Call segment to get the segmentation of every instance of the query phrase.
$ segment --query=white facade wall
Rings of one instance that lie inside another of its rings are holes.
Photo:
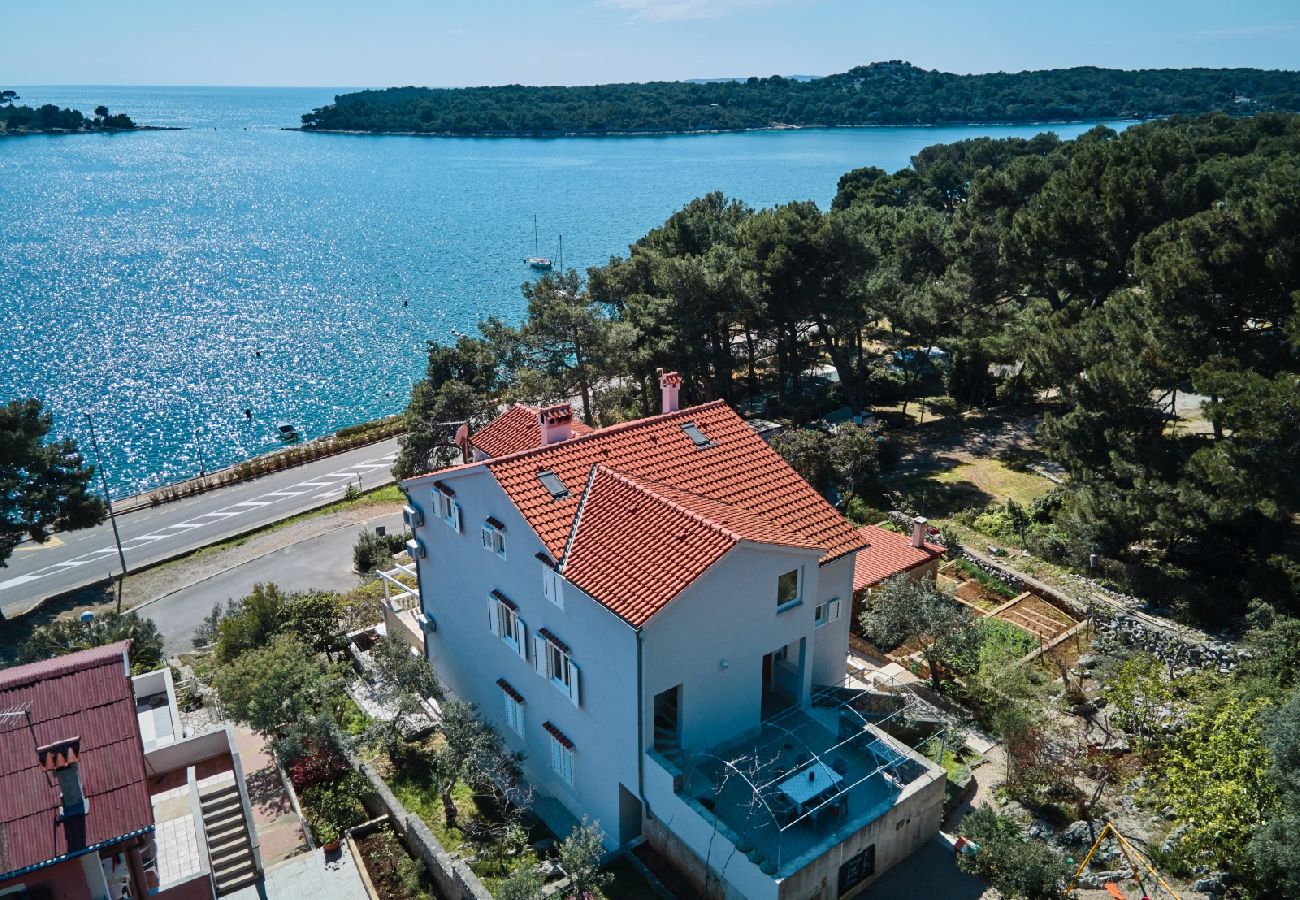
[[[611,849],[619,843],[619,784],[639,797],[642,765],[646,770],[645,800],[654,808],[673,809],[680,803],[656,763],[639,755],[653,745],[653,699],[655,694],[681,684],[681,746],[694,752],[720,743],[760,724],[764,655],[790,645],[792,666],[777,678],[804,704],[813,684],[838,683],[843,677],[848,642],[853,556],[819,567],[817,551],[741,543],[642,627],[642,682],[638,682],[638,631],[566,581],[563,611],[542,596],[544,565],[534,556],[545,547],[486,468],[442,476],[461,508],[462,530],[459,534],[438,518],[433,479],[405,483],[412,503],[422,509],[425,523],[414,532],[427,549],[427,557],[417,561],[424,613],[437,628],[426,635],[426,654],[452,693],[479,706],[480,714],[502,735],[508,749],[525,751],[524,775],[538,790],[561,801],[575,817],[599,820]],[[580,706],[534,670],[531,640],[543,626],[570,646],[580,679]],[[487,597],[495,589],[517,604],[530,644],[524,659],[489,629]],[[574,742],[575,787],[569,787],[551,770],[550,737],[541,724],[550,721]],[[523,740],[508,727],[498,678],[504,678],[525,697]],[[798,566],[803,572],[801,603],[778,611],[776,602],[778,576]],[[489,516],[505,524],[506,560],[482,547],[479,528]],[[841,599],[840,619],[817,628],[815,607],[831,599]],[[709,846],[697,846],[691,826],[681,822],[683,840],[705,859]],[[638,732],[638,686],[643,718]]]
[[[508,749],[525,751],[524,777],[542,793],[557,798],[578,819],[585,815],[600,822],[611,848],[617,844],[619,831],[619,783],[638,793],[636,697],[637,638],[634,629],[566,581],[563,611],[542,596],[544,564],[534,557],[546,549],[488,470],[478,469],[444,478],[461,507],[463,531],[459,534],[438,518],[432,480],[405,484],[412,502],[423,510],[425,522],[415,533],[427,549],[427,558],[418,561],[423,609],[437,628],[426,636],[426,653],[450,691],[479,706],[480,715],[502,735]],[[579,705],[534,670],[531,642],[543,626],[569,646],[579,673]],[[523,658],[489,629],[487,597],[495,589],[517,604],[528,638],[527,658]],[[541,727],[549,720],[574,742],[574,788],[552,772],[550,735]],[[500,678],[504,678],[524,696],[524,738],[520,738],[507,726]],[[505,525],[506,560],[482,547],[479,529],[489,515]]]
[[[679,684],[683,686],[680,699],[681,743],[685,749],[700,750],[717,744],[759,724],[762,695],[762,656],[806,638],[805,651],[812,654],[813,608],[819,585],[818,552],[742,544],[733,549],[644,625],[645,736],[648,750],[653,738],[653,696]],[[803,567],[804,600],[799,605],[779,611],[776,603],[778,576],[797,567]],[[804,665],[801,684],[791,673],[785,686],[797,688],[795,694],[802,703],[808,696],[811,668]],[[791,662],[797,666],[797,657],[792,651]]]
[[[832,685],[840,683],[845,677],[853,602],[852,590],[855,554],[848,554],[821,567],[818,579],[818,603],[826,603],[833,600],[839,600],[839,618],[815,630],[816,637],[812,668],[812,683],[818,685]]]
[[[805,703],[812,684],[836,684],[844,678],[853,566],[852,555],[822,567],[817,564],[819,553],[743,543],[724,557],[644,626],[646,748],[652,741],[653,696],[681,683],[682,746],[696,751],[712,746],[760,724],[763,656],[791,644],[790,662],[797,667],[796,647],[803,639],[805,659],[801,679],[792,672],[778,673],[778,681]],[[802,603],[779,611],[776,602],[778,576],[800,565],[804,573]],[[833,598],[842,599],[840,619],[819,628],[814,622],[815,606]]]

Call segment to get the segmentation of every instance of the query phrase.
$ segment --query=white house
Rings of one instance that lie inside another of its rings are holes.
[[[663,375],[664,413],[595,431],[576,425],[567,404],[536,410],[518,405],[469,438],[474,462],[406,480],[425,652],[451,691],[477,705],[511,749],[525,751],[524,774],[540,793],[600,823],[611,849],[643,836],[693,878],[703,895],[746,899],[831,897],[851,895],[938,830],[943,773],[870,723],[897,715],[906,704],[891,694],[844,687],[855,555],[865,538],[803,480],[724,402],[678,409],[679,377]]]

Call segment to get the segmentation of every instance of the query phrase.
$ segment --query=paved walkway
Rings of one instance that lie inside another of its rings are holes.
[[[307,847],[300,822],[284,789],[274,762],[266,748],[264,739],[243,727],[235,726],[235,742],[245,777],[264,870],[269,870],[281,862],[302,853]]]
[[[268,866],[263,881],[226,896],[225,900],[367,900],[367,894],[360,875],[346,850],[326,856],[321,850],[315,850],[280,863],[272,868]]]
[[[952,846],[941,836],[937,836],[904,860],[889,870],[864,892],[863,896],[869,900],[915,900],[919,898],[934,898],[938,900],[980,900],[980,898],[998,896],[991,890],[987,890],[979,878],[962,872],[956,867]]]

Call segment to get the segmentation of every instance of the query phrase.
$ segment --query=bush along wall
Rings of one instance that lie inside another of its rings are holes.
[[[288,469],[345,452],[401,434],[404,429],[403,419],[400,415],[345,428],[332,435],[259,456],[203,476],[163,487],[137,498],[131,498],[115,505],[120,512],[146,505],[153,506],[188,498],[218,488],[250,480],[259,476]]]

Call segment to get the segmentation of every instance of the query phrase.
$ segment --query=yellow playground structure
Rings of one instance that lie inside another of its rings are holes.
[[[1108,835],[1113,836],[1120,851],[1127,862],[1132,878],[1142,892],[1142,900],[1156,900],[1153,891],[1159,891],[1161,896],[1181,900],[1180,896],[1163,878],[1140,851],[1110,822],[1106,822],[1087,854],[1078,867],[1067,889],[1067,894],[1073,894],[1077,884],[1091,860]],[[1107,882],[1103,887],[1116,900],[1128,900],[1128,896],[1116,884]]]

